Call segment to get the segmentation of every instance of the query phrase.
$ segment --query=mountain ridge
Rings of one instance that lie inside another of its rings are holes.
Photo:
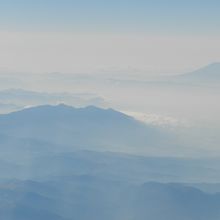
[[[220,80],[220,62],[215,62],[200,68],[194,71],[188,73],[182,74],[178,76],[181,79],[189,80],[202,81],[211,81]]]
[[[62,104],[53,106],[46,105],[28,108],[15,112],[0,115],[0,126],[1,134],[14,137],[33,139],[63,146],[76,146],[80,149],[90,149],[96,148],[117,151],[123,149],[133,148],[133,150],[141,149],[154,148],[155,144],[161,146],[158,142],[167,141],[168,137],[162,133],[160,128],[153,125],[148,125],[135,119],[132,117],[110,108],[108,109],[104,109],[93,106],[89,106],[84,108],[76,108]]]

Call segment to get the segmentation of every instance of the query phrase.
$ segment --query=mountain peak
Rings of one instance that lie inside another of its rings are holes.
[[[198,81],[205,82],[203,81],[212,82],[218,82],[220,79],[220,62],[215,62],[208,65],[194,71],[181,75],[180,74],[180,79],[191,80],[196,81],[200,82]]]
[[[197,74],[204,75],[206,74],[211,76],[211,75],[215,74],[218,75],[216,74],[220,75],[220,63],[216,62],[214,63],[212,63],[199,69],[195,71],[191,72],[191,74]]]
[[[57,105],[46,105],[34,106],[28,107],[19,111],[10,113],[6,116],[18,117],[18,115],[20,119],[31,117],[32,118],[40,118],[38,119],[47,118],[58,118],[62,117],[63,119],[70,120],[74,118],[76,120],[88,118],[91,120],[98,120],[102,118],[102,119],[111,120],[111,119],[118,120],[134,120],[133,118],[119,111],[110,108],[108,109],[101,108],[94,106],[90,106],[78,108],[61,103]]]
[[[220,68],[220,62],[212,62],[214,63],[211,63],[207,66],[215,66],[219,68]]]

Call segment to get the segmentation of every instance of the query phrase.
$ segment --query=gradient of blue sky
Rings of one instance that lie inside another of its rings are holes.
[[[153,33],[180,33],[184,34],[191,33],[218,33],[220,25],[220,1],[216,0],[158,0],[113,0],[109,1],[97,0],[36,0],[6,0],[0,2],[0,28],[4,30],[53,30],[60,31],[64,30],[73,31],[85,31],[124,32],[141,31]]]
[[[220,28],[220,0],[110,0],[77,0],[0,0],[0,67],[23,71],[66,71],[70,72],[87,71],[95,71],[99,69],[140,69],[147,72],[182,72],[192,70],[207,64],[220,61],[220,46],[219,42]]]

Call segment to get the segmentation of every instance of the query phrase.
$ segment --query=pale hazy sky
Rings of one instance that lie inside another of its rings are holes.
[[[71,1],[67,0],[40,0],[36,1],[14,0],[0,1],[0,69],[6,68],[19,71],[46,72],[56,71],[67,72],[92,72],[102,69],[138,69],[148,72],[182,72],[191,70],[210,63],[220,61],[220,45],[219,41],[220,33],[220,2],[216,0],[203,1],[191,0],[180,1],[176,0],[150,0],[114,0],[110,1],[92,0]]]

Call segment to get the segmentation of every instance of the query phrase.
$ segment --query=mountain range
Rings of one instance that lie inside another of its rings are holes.
[[[127,115],[113,109],[103,109],[92,106],[77,108],[61,104],[56,106],[47,105],[28,108],[8,114],[0,115],[0,218],[6,220],[70,220],[74,219],[83,220],[91,219],[104,220],[142,220],[146,219],[157,220],[171,219],[186,220],[218,220],[220,216],[219,208],[220,204],[220,186],[216,183],[220,182],[220,160],[216,158],[189,158],[153,156],[148,152],[163,148],[165,152],[167,143],[176,145],[175,139],[170,139],[170,133],[155,126],[144,124]],[[137,155],[138,149],[144,150],[145,154]],[[130,150],[134,154],[127,154]]]
[[[62,104],[55,106],[48,105],[29,108],[8,114],[0,115],[0,129],[2,134],[12,137],[33,139],[46,142],[57,145],[62,145],[63,147],[81,149],[95,149],[119,151],[123,151],[127,152],[132,151],[141,152],[148,151],[148,152],[157,150],[156,146],[159,148],[163,147],[165,148],[173,145],[169,132],[163,131],[158,127],[151,125],[147,125],[131,117],[112,109],[103,109],[92,106],[90,106],[83,108],[76,108]]]
[[[20,110],[26,107],[42,105],[48,104],[55,105],[58,103],[65,103],[69,105],[73,105],[78,107],[83,106],[94,105],[102,107],[107,105],[105,100],[101,97],[95,94],[85,93],[66,93],[68,92],[60,93],[54,93],[40,92],[21,89],[7,89],[5,90],[1,90],[0,93],[0,113],[7,113]]]
[[[123,220],[128,219],[133,220],[137,219],[142,220],[146,219],[157,220],[172,219],[189,220],[218,220],[220,216],[219,206],[220,206],[220,193],[209,194],[193,187],[186,186],[183,184],[149,182],[139,185],[134,185],[122,182],[118,182],[102,179],[87,175],[81,176],[61,177],[42,182],[32,181],[6,181],[0,183],[0,217],[5,220],[27,220],[31,219],[52,220],[68,220],[73,219],[86,220],[87,218],[100,220],[104,219],[111,220]]]

